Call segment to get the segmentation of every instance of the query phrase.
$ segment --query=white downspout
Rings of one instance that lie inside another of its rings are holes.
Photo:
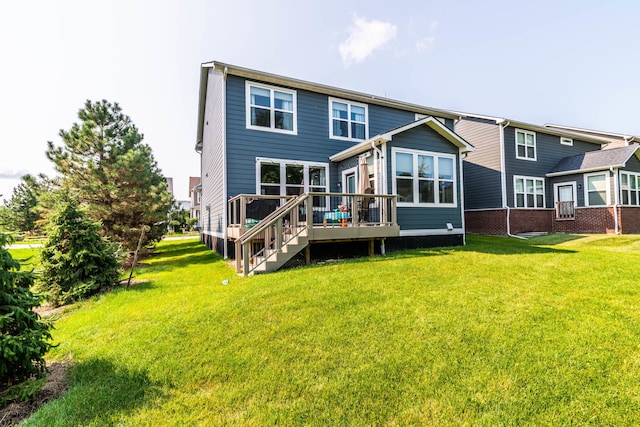
[[[504,129],[510,125],[510,121],[503,121],[500,125],[500,145],[501,167],[501,174],[502,196],[503,206],[506,210],[507,236],[521,239],[526,240],[526,238],[519,236],[511,234],[510,217],[510,213],[511,209],[508,205],[507,191],[506,180],[506,165],[504,143],[505,145]]]
[[[614,214],[614,231],[616,235],[619,234],[618,208],[618,201],[619,196],[618,191],[618,175],[616,170],[611,166],[610,171],[613,175],[614,185],[614,202],[613,206]]]
[[[223,217],[224,224],[223,229],[223,258],[228,260],[228,232],[227,228],[228,214],[228,190],[227,186],[228,182],[227,177],[228,170],[227,165],[227,144],[226,119],[227,115],[226,104],[226,86],[228,69],[225,65],[223,72],[222,93],[222,101],[223,121],[222,125],[223,131],[223,150],[222,154],[223,170]]]
[[[467,245],[466,244],[466,229],[465,216],[464,193],[463,165],[463,158],[462,147],[459,150],[459,166],[458,170],[459,176],[459,182],[460,192],[459,196],[460,200],[460,208],[462,224],[463,234],[463,246]],[[467,153],[464,153],[465,158],[467,155]]]

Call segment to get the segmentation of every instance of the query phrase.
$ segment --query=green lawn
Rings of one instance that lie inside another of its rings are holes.
[[[107,294],[77,306],[57,320],[54,336],[59,345],[49,355],[51,361],[71,356],[76,363],[68,395],[43,407],[26,425],[52,426],[85,425],[321,425],[640,425],[640,298],[638,272],[640,265],[640,236],[547,236],[526,241],[470,235],[467,247],[414,251],[241,278],[223,260],[195,241],[164,241],[158,247],[160,252],[135,277],[150,282]]]

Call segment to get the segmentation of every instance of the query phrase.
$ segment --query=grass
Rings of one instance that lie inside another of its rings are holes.
[[[72,385],[66,396],[45,406],[24,424],[28,426],[105,425],[544,425],[636,425],[640,423],[640,299],[638,279],[640,236],[568,236],[556,235],[523,241],[470,235],[467,247],[421,250],[241,278],[225,262],[196,241],[164,241],[158,246],[160,253],[136,274],[149,283],[107,294],[80,304],[57,320],[54,336],[58,345],[49,355],[50,360],[73,357]]]

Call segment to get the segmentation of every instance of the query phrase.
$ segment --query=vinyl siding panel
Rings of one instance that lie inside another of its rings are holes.
[[[257,191],[256,184],[256,157],[326,163],[329,164],[329,189],[333,192],[340,191],[338,184],[341,180],[340,169],[329,161],[329,156],[344,150],[360,142],[329,139],[329,96],[300,89],[296,90],[296,105],[297,135],[292,135],[246,128],[246,99],[245,95],[246,79],[237,76],[229,75],[227,79],[227,114],[226,118],[227,144],[228,195],[235,195],[245,193],[253,194]],[[415,113],[374,105],[368,105],[369,137],[398,127],[414,120]]]
[[[465,191],[465,209],[497,208],[502,206],[501,164],[500,149],[500,127],[493,122],[483,120],[463,119],[456,123],[455,132],[462,137],[476,148],[476,151],[468,153],[467,157],[463,159],[463,167]]]
[[[402,230],[423,230],[428,229],[439,230],[446,229],[446,224],[450,223],[456,228],[462,228],[462,209],[460,185],[459,154],[458,148],[427,126],[423,125],[394,136],[392,141],[386,144],[387,187],[391,193],[393,186],[392,148],[404,148],[414,150],[451,154],[455,155],[457,207],[397,207],[398,223]]]
[[[225,201],[224,190],[224,94],[224,82],[222,73],[210,70],[206,92],[203,138],[201,165],[202,189],[201,210],[201,225],[204,232],[220,236],[224,233],[226,226],[226,221],[224,217],[224,205]]]
[[[514,175],[544,178],[545,182],[545,199],[546,207],[553,208],[553,187],[545,176],[562,158],[600,149],[600,145],[574,139],[572,146],[560,144],[560,137],[539,132],[535,132],[536,136],[536,161],[516,159],[515,128],[509,126],[504,129],[505,168],[506,176],[507,200],[509,207],[514,207]]]
[[[640,160],[634,155],[627,161],[625,166],[624,171],[635,172],[636,172],[640,173]]]

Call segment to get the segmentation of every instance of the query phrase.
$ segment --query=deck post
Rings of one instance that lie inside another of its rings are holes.
[[[310,248],[311,244],[309,242],[305,248],[305,263],[306,265],[310,265],[311,263],[311,252]]]
[[[373,239],[369,239],[368,251],[368,255],[371,256],[375,255],[374,254],[374,250],[375,246],[374,244],[375,240]]]

